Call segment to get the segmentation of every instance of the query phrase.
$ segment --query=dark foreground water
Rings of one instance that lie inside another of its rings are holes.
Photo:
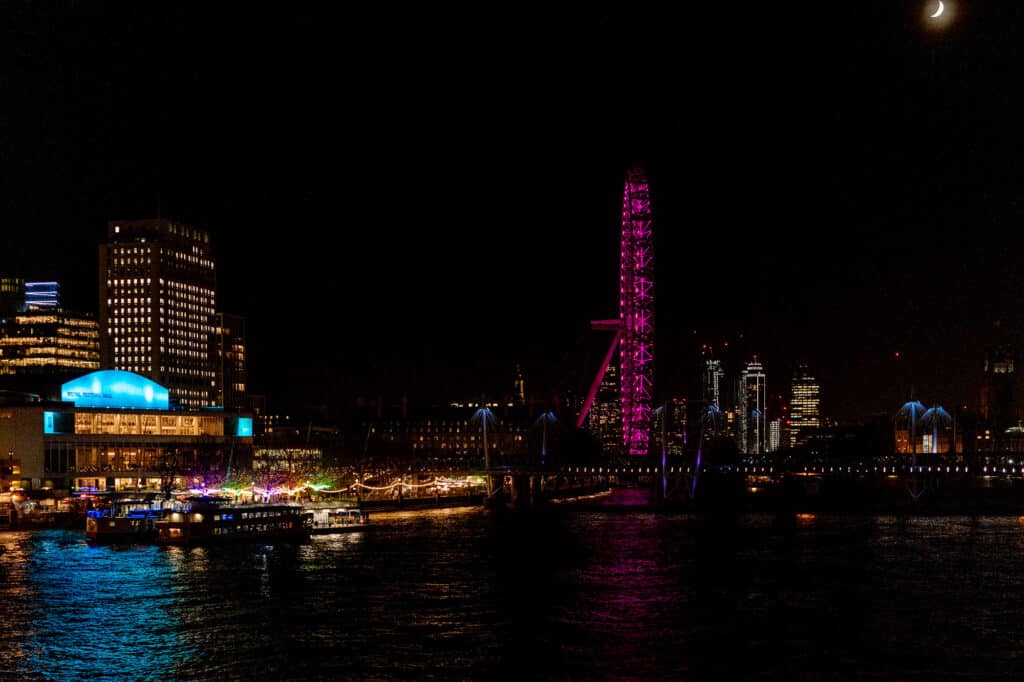
[[[473,509],[376,517],[376,533],[318,537],[304,545],[184,549],[89,547],[81,533],[58,531],[0,533],[6,552],[0,556],[0,679],[504,679],[517,676],[523,679],[1024,679],[1024,521],[1015,517],[742,517],[733,521],[707,522],[685,515],[578,512],[560,508],[541,514],[494,516]]]

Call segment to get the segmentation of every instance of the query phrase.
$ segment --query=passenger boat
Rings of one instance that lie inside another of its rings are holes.
[[[306,509],[311,512],[313,521],[312,534],[316,535],[342,533],[367,530],[371,528],[369,524],[369,514],[358,508],[314,505],[305,505]]]
[[[191,498],[185,508],[173,510],[163,519],[156,522],[156,543],[163,545],[216,544],[240,541],[258,542],[280,540],[303,540],[310,536],[312,525],[312,514],[295,504],[232,504],[224,500],[209,498]]]
[[[88,510],[86,514],[86,535],[88,540],[95,543],[111,542],[118,543],[136,543],[151,542],[157,536],[156,521],[164,517],[168,510],[154,505],[149,501],[137,499],[113,500],[107,508]]]

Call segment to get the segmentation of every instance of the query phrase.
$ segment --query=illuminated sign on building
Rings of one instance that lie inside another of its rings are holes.
[[[252,418],[239,418],[238,423],[238,427],[236,431],[236,436],[243,437],[251,437],[253,434],[253,422]]]
[[[145,377],[131,372],[119,370],[101,370],[83,376],[62,385],[61,396],[62,400],[72,402],[78,407],[145,409],[169,410],[169,398],[168,389]]]
[[[225,435],[233,435],[239,437],[253,437],[253,419],[250,417],[230,417],[225,420],[225,427],[224,431]]]

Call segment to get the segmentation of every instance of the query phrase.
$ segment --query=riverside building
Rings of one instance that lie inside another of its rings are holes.
[[[223,476],[230,458],[236,467],[252,462],[252,416],[246,412],[226,412],[222,409],[170,410],[169,389],[139,374],[116,370],[105,370],[87,374],[62,385],[60,401],[44,401],[33,395],[5,396],[0,405],[0,458],[11,472],[4,486],[17,489],[67,489],[83,491],[157,491],[168,487],[178,489]]]

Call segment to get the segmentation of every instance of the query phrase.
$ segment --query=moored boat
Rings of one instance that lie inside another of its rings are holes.
[[[340,507],[333,505],[326,506],[314,503],[305,505],[304,508],[312,514],[312,534],[317,535],[353,532],[367,530],[371,528],[369,521],[369,513],[356,507]]]
[[[185,507],[172,511],[164,518],[156,522],[156,543],[164,545],[216,544],[241,541],[258,542],[279,540],[294,541],[309,538],[312,526],[312,514],[304,511],[298,504],[232,504],[226,501],[212,498],[191,498]]]
[[[108,508],[88,510],[86,517],[86,535],[88,540],[95,543],[111,542],[116,543],[141,543],[154,541],[157,533],[155,522],[163,517],[169,511],[144,500],[130,499],[112,501]]]

